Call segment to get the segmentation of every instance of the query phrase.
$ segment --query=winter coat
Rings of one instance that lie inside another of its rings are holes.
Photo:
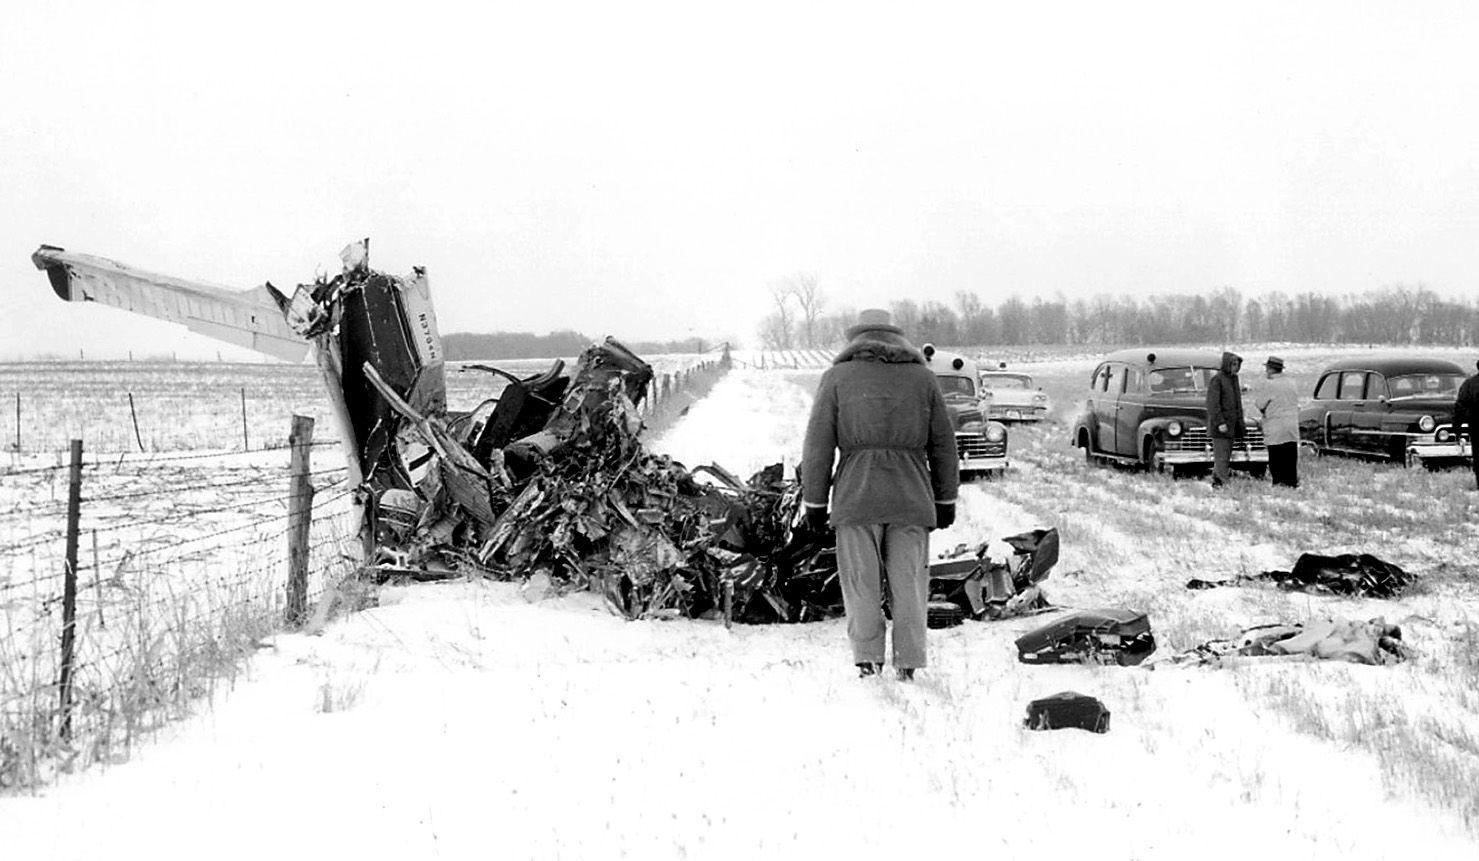
[[[1455,404],[1453,425],[1456,431],[1461,425],[1468,423],[1471,440],[1475,438],[1475,426],[1479,424],[1479,373],[1467,378],[1460,387]]]
[[[1298,442],[1298,394],[1293,380],[1281,373],[1259,384],[1256,388],[1255,404],[1262,415],[1264,440],[1267,445]]]
[[[827,506],[830,497],[832,525],[897,524],[935,527],[935,503],[954,503],[958,488],[958,459],[952,422],[936,378],[924,363],[923,356],[900,335],[871,329],[853,338],[822,377],[808,422],[801,466],[803,501],[810,508]],[[833,472],[834,450],[840,453]]]
[[[1209,380],[1206,398],[1208,417],[1208,432],[1210,436],[1231,439],[1242,438],[1246,433],[1241,393],[1241,386],[1238,375],[1232,371],[1233,361],[1242,358],[1233,353],[1223,352],[1220,371]],[[1217,429],[1222,423],[1228,426],[1227,434]]]

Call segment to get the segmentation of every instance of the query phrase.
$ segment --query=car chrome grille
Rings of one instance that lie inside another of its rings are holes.
[[[1179,436],[1166,438],[1165,451],[1209,451],[1211,447],[1211,439],[1206,427],[1189,427]],[[1266,448],[1261,427],[1247,426],[1244,437],[1235,448],[1246,448],[1252,450],[1261,450]]]
[[[1006,441],[990,442],[982,435],[959,435],[956,437],[958,454],[959,458],[1005,457],[1007,446]]]

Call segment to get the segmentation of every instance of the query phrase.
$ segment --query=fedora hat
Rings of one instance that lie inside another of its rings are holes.
[[[846,330],[846,338],[851,339],[863,333],[873,331],[886,332],[901,336],[904,332],[898,327],[891,324],[891,318],[888,310],[873,308],[861,310],[858,323]]]
[[[1275,356],[1270,356],[1265,363],[1265,367],[1277,373],[1282,373],[1284,370],[1284,363],[1283,359]]]

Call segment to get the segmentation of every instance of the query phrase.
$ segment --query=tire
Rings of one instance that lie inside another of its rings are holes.
[[[1102,460],[1095,455],[1093,450],[1091,438],[1086,430],[1080,434],[1078,445],[1083,449],[1086,464],[1091,467],[1095,467],[1102,466]]]
[[[1157,437],[1153,435],[1145,440],[1142,455],[1142,460],[1147,471],[1159,474],[1167,473],[1166,465],[1163,458],[1163,442]]]
[[[1247,472],[1250,477],[1261,480],[1267,476],[1267,465],[1264,464],[1248,467]]]

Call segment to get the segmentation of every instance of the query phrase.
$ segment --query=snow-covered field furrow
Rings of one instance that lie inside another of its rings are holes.
[[[594,595],[527,596],[514,584],[455,584],[384,590],[381,606],[334,623],[322,638],[282,635],[252,663],[250,678],[208,712],[175,727],[127,763],[64,780],[36,796],[0,800],[7,858],[220,858],[304,857],[777,858],[982,853],[1004,858],[1474,857],[1479,835],[1462,821],[1466,800],[1423,791],[1397,760],[1347,736],[1361,729],[1393,752],[1424,750],[1400,731],[1432,719],[1451,744],[1479,736],[1473,694],[1464,699],[1463,645],[1446,626],[1474,604],[1449,598],[1450,576],[1403,602],[1349,602],[1251,589],[1181,591],[1187,548],[1205,544],[1204,560],[1258,544],[1255,560],[1297,548],[1294,529],[1268,536],[1252,525],[1273,510],[1297,518],[1301,509],[1250,485],[1214,500],[1196,483],[1084,467],[1059,457],[1062,428],[1013,429],[1013,474],[962,489],[959,523],[931,538],[936,549],[1056,524],[1064,530],[1064,560],[1044,585],[1054,602],[1075,607],[1145,600],[1160,638],[1225,635],[1270,613],[1308,614],[1326,607],[1361,616],[1417,608],[1437,615],[1406,623],[1421,658],[1389,668],[1283,661],[1212,668],[1033,667],[1017,663],[1012,641],[1044,618],[970,624],[931,633],[931,664],[916,684],[853,677],[841,619],[799,626],[744,627],[689,620],[624,622],[608,614]],[[714,461],[743,476],[777,460],[794,467],[815,374],[733,371],[654,447],[692,466]],[[1026,701],[1070,688],[1102,698],[1114,714],[1109,733],[1032,732],[1020,727]],[[1145,528],[1163,519],[1178,538],[1161,542]],[[1316,474],[1305,505],[1327,501]],[[1427,760],[1466,774],[1435,747]],[[1401,552],[1449,532],[1404,538]],[[1334,470],[1328,480],[1350,489],[1349,476]]]

